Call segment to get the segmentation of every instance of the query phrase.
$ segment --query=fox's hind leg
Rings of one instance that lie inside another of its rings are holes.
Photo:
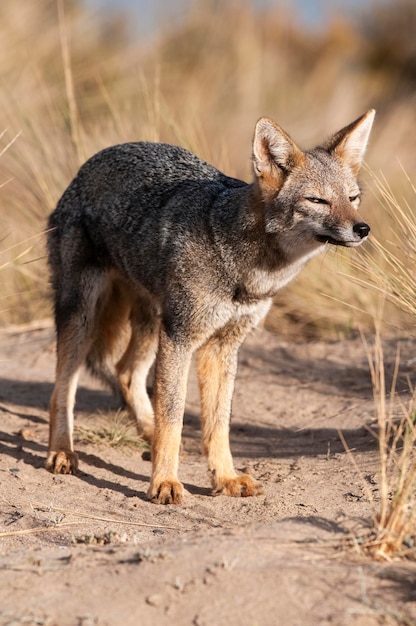
[[[229,427],[232,398],[237,367],[237,359],[239,347],[246,334],[247,330],[241,322],[236,324],[230,323],[213,337],[199,350],[197,363],[201,400],[201,413],[203,433],[203,447],[208,460],[208,467],[211,477],[213,495],[220,494],[231,496],[250,496],[262,494],[262,485],[247,474],[239,475],[235,471],[229,443]]]
[[[50,403],[50,418],[49,447],[46,468],[55,473],[74,473],[78,466],[78,458],[73,448],[73,411],[79,372],[91,344],[99,299],[105,289],[106,281],[105,274],[100,270],[90,268],[70,281],[63,276],[61,286],[56,295],[55,313],[57,336],[57,356],[56,379]]]
[[[148,441],[152,439],[154,428],[154,421],[153,408],[146,389],[147,376],[155,358],[158,344],[158,337],[160,321],[157,309],[148,296],[142,294],[133,305],[131,315],[131,338],[126,350],[116,367],[121,388],[131,414],[136,421],[139,434]]]

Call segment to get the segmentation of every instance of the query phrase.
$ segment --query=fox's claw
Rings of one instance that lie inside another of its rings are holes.
[[[47,460],[45,465],[47,470],[48,470],[55,474],[75,474],[78,468],[78,457],[76,453],[71,451],[50,451],[48,455]]]

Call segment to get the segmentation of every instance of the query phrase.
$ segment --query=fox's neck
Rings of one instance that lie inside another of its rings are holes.
[[[244,276],[244,288],[255,297],[267,297],[272,296],[295,277],[306,263],[323,249],[322,245],[318,244],[310,246],[300,245],[298,241],[294,242],[291,236],[290,227],[282,223],[281,231],[273,233],[266,233],[265,209],[264,204],[259,197],[253,184],[245,188],[233,191],[228,200],[227,204],[229,209],[224,212],[224,217],[227,221],[227,231],[228,253],[234,260],[235,267],[239,276]]]

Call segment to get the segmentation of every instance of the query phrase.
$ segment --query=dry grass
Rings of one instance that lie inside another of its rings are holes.
[[[377,558],[390,559],[404,554],[416,560],[416,399],[414,390],[410,389],[413,397],[408,406],[399,400],[395,395],[396,380],[399,363],[399,353],[397,357],[396,370],[390,390],[386,390],[382,341],[382,325],[380,317],[377,323],[373,350],[367,348],[377,415],[380,470],[380,507],[376,517],[373,537],[365,546]],[[373,238],[372,247],[361,258],[361,263],[357,265],[357,282],[367,290],[373,292],[383,301],[388,301],[407,316],[407,334],[414,334],[414,322],[416,315],[416,282],[413,270],[416,260],[416,216],[413,206],[416,195],[416,189],[410,178],[404,174],[405,185],[400,199],[385,178],[375,177],[375,188],[385,222],[384,237]],[[391,329],[391,319],[384,315],[387,320],[383,325],[385,330]],[[399,417],[395,412],[397,403],[400,407]],[[403,334],[404,323],[400,329]]]
[[[366,345],[372,380],[378,428],[377,432],[379,449],[380,479],[380,505],[375,517],[374,528],[369,539],[364,542],[364,548],[374,557],[381,560],[389,560],[400,557],[405,557],[416,560],[416,410],[414,394],[409,404],[399,402],[401,414],[397,415],[395,390],[400,356],[398,352],[391,389],[386,391],[383,350],[379,329],[377,329],[373,349]]]
[[[66,509],[48,504],[30,502],[18,503],[19,509],[24,509],[28,507],[32,511],[42,514],[48,514],[48,519],[44,520],[46,524],[31,528],[0,532],[0,538],[55,531],[71,526],[84,523],[88,521],[105,522],[105,523],[135,527],[160,528],[174,530],[179,530],[176,526],[162,525],[155,523],[150,524],[143,521],[121,519],[118,512],[112,517],[97,516],[97,515],[73,509]],[[16,508],[16,502],[9,506]]]
[[[185,145],[229,174],[250,179],[250,141],[255,120],[261,115],[274,116],[301,144],[310,146],[372,106],[380,110],[368,156],[372,168],[388,171],[389,180],[394,186],[401,172],[394,157],[397,153],[409,172],[414,164],[414,152],[409,130],[415,126],[415,108],[408,94],[410,77],[395,78],[395,98],[391,98],[392,70],[373,62],[382,43],[383,21],[391,28],[384,16],[378,23],[376,9],[363,31],[339,19],[321,33],[310,33],[296,21],[287,9],[272,7],[260,13],[248,3],[193,2],[182,22],[163,25],[152,39],[136,41],[129,37],[126,22],[117,16],[107,20],[87,13],[78,2],[47,0],[25,3],[4,0],[0,7],[0,73],[2,77],[0,104],[5,132],[0,138],[0,150],[10,144],[0,160],[0,239],[4,242],[0,265],[7,265],[0,287],[0,324],[24,322],[50,314],[43,233],[48,215],[84,158],[109,144],[138,139],[161,140]],[[345,254],[337,250],[313,262],[300,278],[280,295],[268,326],[295,335],[345,334],[359,325],[369,325],[377,299],[354,283],[356,251]],[[378,204],[368,193],[364,213],[377,235]],[[402,313],[396,305],[393,312],[398,327],[401,323]],[[352,306],[348,309],[337,302],[347,299]],[[381,23],[377,32],[372,25]]]
[[[105,422],[104,426],[89,428],[79,424],[75,426],[75,434],[81,440],[92,443],[97,443],[107,445],[111,447],[119,447],[148,449],[149,445],[138,436],[135,426],[125,412],[119,411],[112,414],[104,416]]]
[[[375,194],[379,207],[382,230],[372,237],[370,245],[353,262],[353,282],[370,297],[370,301],[378,302],[378,310],[372,315],[375,322],[374,344],[371,348],[364,338],[372,380],[377,422],[377,437],[379,450],[380,500],[370,537],[366,536],[360,538],[359,544],[376,559],[389,560],[404,557],[416,560],[416,394],[409,380],[410,401],[404,402],[395,392],[401,354],[397,353],[395,369],[390,389],[386,389],[382,336],[387,334],[414,335],[416,312],[416,281],[413,269],[416,263],[416,214],[413,207],[416,197],[416,189],[410,177],[403,170],[401,190],[394,190],[385,176],[372,174]],[[344,299],[344,306],[349,304]]]
[[[391,317],[388,310],[376,318],[376,330],[372,347],[365,341],[372,381],[376,413],[379,460],[380,503],[377,507],[371,534],[360,539],[360,546],[374,558],[388,561],[404,557],[416,561],[416,394],[409,381],[410,400],[405,402],[395,392],[400,359],[398,350],[395,369],[390,389],[386,389],[382,335],[391,332],[392,325],[397,333],[397,319]],[[405,199],[399,202],[385,181],[377,180],[377,187],[385,214],[390,222],[384,242],[374,237],[372,247],[360,260],[354,280],[377,297],[380,303],[380,312],[385,302],[392,304],[403,314],[400,332],[414,335],[414,321],[416,313],[416,286],[412,269],[416,251],[416,216]],[[414,187],[409,179],[410,190],[414,193]]]

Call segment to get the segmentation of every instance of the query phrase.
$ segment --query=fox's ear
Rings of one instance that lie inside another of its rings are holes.
[[[256,125],[253,142],[253,165],[254,171],[257,177],[282,177],[304,158],[303,153],[296,145],[293,141],[275,122],[268,118],[263,117],[259,119]]]
[[[336,155],[357,174],[362,164],[376,110],[372,109],[365,114],[338,132],[326,141],[322,147],[332,154]]]

